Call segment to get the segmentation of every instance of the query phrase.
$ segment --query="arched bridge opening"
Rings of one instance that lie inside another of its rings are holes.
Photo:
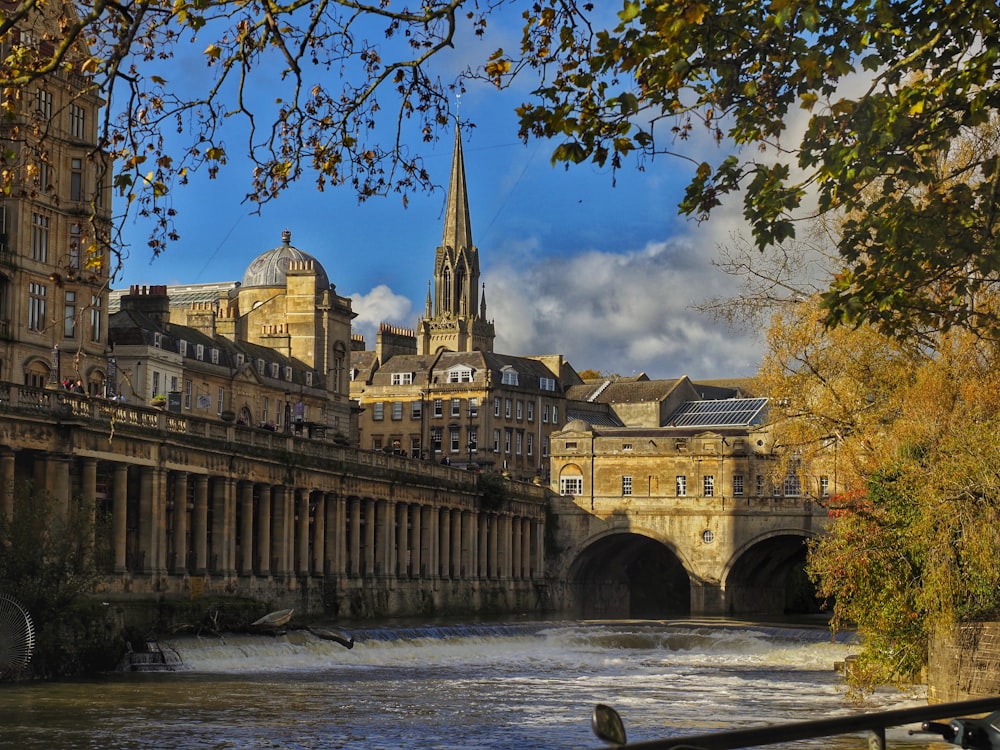
[[[572,608],[577,616],[583,618],[657,619],[690,615],[691,588],[689,576],[677,555],[665,545],[653,539],[634,533],[618,533],[598,539],[581,552],[571,569],[568,582],[572,596]]]
[[[813,614],[821,611],[815,588],[805,572],[808,544],[807,538],[799,534],[783,533],[771,536],[750,546],[737,556],[731,565],[725,584],[725,594],[727,614],[783,614],[788,615]]]

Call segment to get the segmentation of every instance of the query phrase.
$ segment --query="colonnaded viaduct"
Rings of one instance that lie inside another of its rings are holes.
[[[592,508],[533,484],[508,482],[508,499],[498,504],[482,496],[477,474],[434,463],[336,445],[320,433],[299,435],[251,428],[45,389],[3,383],[0,387],[0,511],[10,514],[23,487],[45,490],[59,516],[75,503],[94,519],[95,559],[102,573],[100,595],[106,598],[194,597],[240,595],[336,617],[547,613],[589,617],[660,617],[681,614],[740,614],[782,610],[789,574],[802,566],[805,540],[821,531],[825,511],[803,500],[784,498],[698,501],[627,498]]]

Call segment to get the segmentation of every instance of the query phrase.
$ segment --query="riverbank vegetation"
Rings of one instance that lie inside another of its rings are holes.
[[[959,623],[1000,616],[1000,440],[1000,345],[964,329],[904,339],[882,335],[869,326],[827,329],[818,297],[785,306],[772,320],[768,351],[756,386],[773,398],[771,418],[777,450],[784,456],[782,471],[801,471],[804,488],[815,482],[815,473],[827,473],[843,491],[829,498],[830,533],[813,542],[807,568],[832,611],[834,628],[856,627],[864,644],[850,677],[858,688],[911,681],[926,665],[929,639]]]

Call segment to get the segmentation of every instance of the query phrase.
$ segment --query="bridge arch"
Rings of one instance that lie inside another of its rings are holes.
[[[772,530],[757,536],[735,551],[723,569],[722,576],[726,614],[799,614],[816,612],[819,608],[814,589],[804,571],[809,540],[817,536],[815,532],[792,528]]]
[[[568,586],[570,607],[576,616],[584,618],[616,618],[655,619],[690,615],[691,609],[691,579],[688,566],[674,546],[650,533],[631,528],[627,530],[609,530],[588,540],[569,565],[564,578]]]

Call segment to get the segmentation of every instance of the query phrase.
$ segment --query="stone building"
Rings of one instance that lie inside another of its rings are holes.
[[[113,396],[144,405],[165,396],[167,409],[204,417],[211,416],[259,428],[330,433],[345,442],[356,443],[347,372],[352,313],[350,299],[338,295],[319,261],[291,244],[291,233],[285,230],[280,246],[261,254],[250,263],[241,282],[180,288],[173,296],[167,286],[136,287],[114,295],[110,345],[114,370]]]
[[[5,95],[6,102],[16,101],[16,115],[0,123],[5,151],[3,158],[5,178],[14,180],[0,197],[0,379],[37,387],[54,385],[64,380],[81,381],[90,393],[101,392],[106,373],[104,355],[107,332],[107,294],[109,275],[110,171],[98,143],[98,120],[102,102],[84,75],[59,70],[25,87],[17,96]],[[60,12],[48,6],[20,20],[19,45],[38,45],[42,54],[51,53],[52,44],[46,37],[47,12]]]
[[[481,470],[501,472],[516,479],[547,479],[549,436],[565,419],[565,386],[583,382],[561,355],[528,357],[494,353],[495,326],[487,317],[485,289],[480,290],[479,253],[472,240],[461,138],[457,127],[442,242],[437,249],[424,314],[413,331],[383,324],[378,331],[375,350],[365,350],[363,340],[355,339],[351,359],[351,394],[360,406],[359,427],[360,447]]]

